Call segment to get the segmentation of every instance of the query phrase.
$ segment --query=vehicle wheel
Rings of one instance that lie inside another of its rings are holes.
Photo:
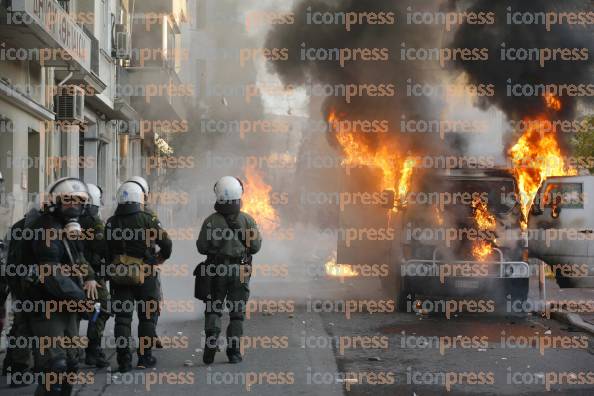
[[[415,293],[411,292],[404,279],[401,284],[401,288],[398,294],[396,303],[398,312],[410,312],[406,309],[408,308],[408,303],[410,300],[412,304],[415,300]]]
[[[409,301],[414,302],[415,298],[415,297],[414,293],[411,293],[407,291],[403,291],[398,294],[397,301],[397,311],[399,312],[408,313],[412,313],[407,310]]]
[[[565,277],[561,276],[559,270],[555,275],[556,281],[560,289],[561,288],[571,288],[572,286],[570,278]]]
[[[381,285],[384,296],[392,298],[396,295],[398,291],[397,278],[391,269],[387,276],[381,277]]]
[[[519,301],[524,302],[528,299],[529,285],[529,278],[521,278],[519,279],[510,279],[506,280],[505,285],[506,297],[510,295],[512,301]]]

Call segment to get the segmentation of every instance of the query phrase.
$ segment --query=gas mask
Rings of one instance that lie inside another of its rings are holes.
[[[79,219],[82,215],[86,207],[89,203],[89,191],[87,185],[80,179],[71,177],[67,177],[57,181],[47,190],[50,197],[51,206],[49,210],[55,214],[61,221],[64,226],[64,230],[70,238],[82,234],[82,229],[79,223]]]
[[[61,200],[59,201],[56,209],[56,213],[61,219],[64,225],[64,229],[68,236],[75,237],[82,234],[82,228],[79,222],[79,218],[81,217],[85,210],[85,204],[82,200],[77,202],[78,198],[74,197],[70,204],[65,205]]]
[[[99,217],[99,207],[94,205],[88,205],[85,210],[88,215],[95,217]]]

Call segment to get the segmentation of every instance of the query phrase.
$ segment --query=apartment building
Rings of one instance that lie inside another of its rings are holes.
[[[134,175],[146,175],[145,159],[165,146],[163,156],[172,151],[167,146],[166,137],[144,132],[143,119],[150,113],[154,118],[170,116],[168,111],[178,116],[178,105],[172,103],[165,113],[157,115],[155,109],[164,109],[163,104],[173,100],[158,92],[153,107],[144,107],[141,81],[134,81],[135,76],[143,73],[136,57],[139,47],[166,48],[160,52],[167,53],[178,40],[180,18],[173,15],[185,2],[171,1],[171,6],[163,8],[163,1],[156,1],[152,12],[147,1],[125,0],[0,0],[0,169],[6,180],[5,192],[0,199],[0,207],[10,208],[9,222],[14,222],[23,215],[29,202],[55,180],[65,176],[74,176],[99,185],[104,189],[107,212],[112,208],[116,191],[121,182]],[[134,34],[136,13],[160,12],[167,21],[168,35],[148,35],[141,32]],[[161,73],[146,74],[148,79],[164,78],[173,71],[163,65]],[[132,46],[135,39],[140,45]]]

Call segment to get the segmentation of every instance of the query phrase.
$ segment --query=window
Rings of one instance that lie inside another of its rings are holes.
[[[63,9],[68,13],[69,13],[70,9],[70,0],[58,0],[58,2]]]
[[[584,209],[584,202],[583,183],[551,183],[546,186],[546,189],[544,195],[545,207],[551,207],[554,202],[560,199],[561,208],[570,209]]]

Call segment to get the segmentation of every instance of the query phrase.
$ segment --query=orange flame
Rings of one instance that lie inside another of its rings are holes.
[[[410,188],[411,181],[412,179],[412,175],[416,162],[414,159],[408,158],[410,159],[405,160],[400,173],[400,178],[398,186],[398,193],[401,200],[405,199]]]
[[[480,230],[491,231],[496,231],[496,219],[494,215],[489,212],[487,204],[485,201],[478,197],[472,200],[472,206],[474,214],[474,219],[476,223]]]
[[[487,203],[477,196],[472,202],[472,204],[474,219],[479,231],[495,231],[497,226],[496,217],[489,212]],[[491,241],[483,240],[476,240],[473,242],[472,255],[479,261],[483,261],[492,254],[493,248]]]
[[[555,95],[548,93],[546,93],[544,99],[545,97],[545,101],[547,108],[556,111],[560,111],[562,108],[562,104],[559,98],[558,99]]]
[[[438,206],[434,206],[435,219],[436,219],[438,225],[442,226],[444,223],[444,219],[442,214]]]
[[[536,194],[541,185],[548,177],[557,176],[576,175],[577,171],[566,167],[556,136],[554,124],[544,114],[538,117],[525,119],[528,129],[508,152],[512,161],[513,171],[516,178],[520,194],[520,201],[524,220],[522,226],[526,229],[528,214]],[[553,95],[547,95],[543,98],[548,109],[558,111],[562,108],[561,101]]]
[[[472,251],[473,256],[479,261],[484,261],[490,256],[493,251],[493,246],[487,241],[483,240],[479,240],[474,242],[473,246]]]
[[[367,166],[380,169],[383,175],[381,185],[382,190],[388,190],[397,192],[400,199],[404,200],[409,190],[412,177],[412,173],[416,163],[413,158],[408,158],[403,161],[401,157],[392,145],[384,144],[375,149],[371,147],[361,138],[356,133],[352,133],[341,130],[337,130],[339,123],[337,122],[338,118],[335,112],[331,112],[328,117],[328,121],[331,127],[335,129],[337,140],[341,147],[344,155],[343,165],[348,166]]]
[[[337,264],[337,253],[338,252],[334,251],[325,264],[325,271],[328,276],[345,278],[348,277],[354,277],[358,276],[358,272],[351,267],[353,266],[346,264]]]
[[[245,177],[243,205],[242,210],[254,217],[263,233],[269,234],[275,231],[279,226],[279,218],[275,208],[271,205],[270,198],[272,187],[264,182],[261,176],[258,172],[255,167],[251,166],[245,168]]]

